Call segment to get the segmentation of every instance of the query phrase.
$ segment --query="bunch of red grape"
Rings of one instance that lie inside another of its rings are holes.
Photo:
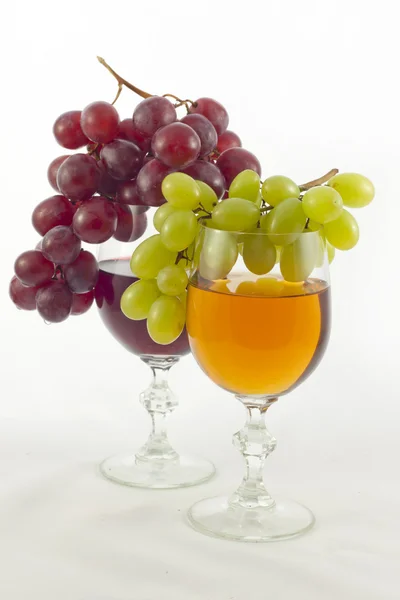
[[[83,314],[92,306],[98,274],[98,266],[94,255],[81,247],[82,242],[99,244],[113,237],[122,242],[134,241],[143,235],[147,225],[146,212],[150,206],[157,207],[165,202],[161,189],[164,178],[172,172],[181,171],[209,185],[215,192],[219,200],[223,197],[236,175],[247,168],[261,174],[260,163],[254,155],[241,147],[240,138],[233,132],[227,130],[229,118],[226,109],[218,102],[209,98],[201,98],[194,102],[186,102],[187,114],[179,120],[175,106],[167,97],[151,96],[138,103],[132,117],[120,121],[118,113],[112,104],[100,101],[94,102],[81,111],[70,111],[61,115],[55,122],[53,130],[56,140],[63,147],[73,151],[86,146],[86,152],[59,156],[52,161],[48,169],[48,179],[56,194],[41,202],[33,211],[32,220],[33,226],[43,238],[35,249],[22,253],[15,262],[15,274],[10,285],[10,297],[19,309],[36,310],[48,322],[62,322],[70,315]]]

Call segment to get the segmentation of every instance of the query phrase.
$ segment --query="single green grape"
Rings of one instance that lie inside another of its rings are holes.
[[[176,172],[168,175],[163,180],[161,189],[164,197],[170,204],[176,208],[186,210],[193,210],[198,207],[200,198],[200,191],[199,187],[194,179],[188,175],[183,173]]]
[[[211,213],[218,202],[218,198],[215,192],[209,185],[202,181],[196,179],[196,183],[200,190],[199,204],[204,208],[206,212],[210,212]]]
[[[254,202],[258,209],[260,209],[262,204],[262,196],[260,191],[259,190],[258,196]]]
[[[308,229],[311,231],[320,231],[320,233],[323,229],[323,226],[319,223],[316,222],[311,219],[310,218],[307,225],[307,229]]]
[[[236,198],[229,198],[219,203],[215,208],[212,214],[212,222],[219,228],[226,231],[245,231],[255,226],[260,217],[260,211],[254,203],[244,199]]]
[[[327,240],[326,243],[326,247],[328,258],[329,263],[330,265],[333,261],[335,256],[335,249]]]
[[[199,271],[201,276],[206,279],[211,280],[223,279],[231,270],[236,262],[238,255],[238,248],[236,239],[234,234],[224,231],[206,228],[202,233],[202,243],[198,244],[196,251],[195,262],[199,267]]]
[[[139,244],[134,251],[130,263],[130,267],[133,274],[137,277],[143,279],[154,279],[158,274],[161,269],[170,264],[174,263],[177,254],[168,250],[163,243],[160,234],[155,234]]]
[[[229,198],[238,198],[245,199],[249,201],[256,202],[259,196],[260,190],[260,176],[254,170],[246,169],[237,175],[232,182],[229,188]]]
[[[179,295],[178,297],[182,304],[185,312],[186,314],[187,300],[187,290],[186,290],[180,294]]]
[[[301,282],[306,280],[310,275],[315,267],[318,260],[320,237],[316,234],[301,234],[293,243],[282,248],[280,260],[280,267],[283,278],[289,282]]]
[[[188,277],[185,271],[181,266],[175,265],[168,265],[159,272],[157,276],[157,284],[159,289],[163,294],[171,296],[178,296],[185,291],[188,283]]]
[[[161,231],[162,226],[165,221],[171,214],[177,210],[176,208],[167,202],[159,207],[154,213],[153,222],[155,228],[158,232],[162,232]]]
[[[350,213],[344,208],[339,218],[326,224],[324,228],[325,235],[328,242],[337,249],[342,250],[350,250],[356,245],[359,239],[359,228],[356,220],[351,213]]]
[[[343,209],[343,201],[339,193],[334,189],[328,186],[316,186],[308,190],[304,195],[302,199],[302,204],[305,215],[310,219],[321,224],[325,224],[339,217]]]
[[[187,248],[194,240],[196,236],[198,226],[196,217],[193,212],[186,210],[176,210],[163,223],[161,230],[161,239],[166,248],[171,251],[178,252]]]
[[[374,184],[366,177],[356,173],[339,173],[329,180],[328,185],[339,193],[342,198],[344,205],[351,208],[360,208],[368,205],[373,200],[375,193]]]
[[[300,194],[300,190],[297,184],[289,178],[284,176],[276,175],[268,178],[264,181],[261,190],[264,201],[268,204],[275,207],[288,198],[298,198]]]
[[[139,280],[129,286],[122,295],[121,300],[121,310],[127,318],[134,320],[142,320],[147,318],[151,307],[154,302],[160,295],[160,291],[155,280]]]
[[[182,332],[185,324],[186,315],[184,307],[181,301],[175,297],[165,295],[161,295],[155,301],[151,307],[147,319],[147,329],[150,336],[157,344],[165,345],[174,342]]]
[[[259,275],[264,275],[271,271],[275,264],[276,260],[276,250],[274,246],[267,235],[259,229],[255,229],[250,233],[246,235],[243,245],[243,259],[246,266],[252,273]]]
[[[307,220],[302,207],[302,202],[296,198],[289,198],[282,201],[274,208],[261,218],[260,226],[267,232],[270,239],[273,244],[279,246],[285,246],[294,242],[304,228]]]

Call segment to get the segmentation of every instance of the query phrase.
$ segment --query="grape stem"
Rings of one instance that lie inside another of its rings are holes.
[[[305,191],[313,187],[321,185],[325,183],[335,175],[339,172],[339,170],[335,168],[334,168],[324,175],[318,178],[308,182],[299,186],[300,191]]]
[[[268,206],[264,205],[260,210],[260,214],[261,213],[267,212],[273,209],[273,207],[272,206]]]
[[[122,77],[114,71],[102,57],[97,56],[98,61],[114,76],[118,83],[118,89],[117,94],[112,104],[114,104],[119,97],[121,93],[123,86],[127,87],[129,89],[137,94],[143,98],[148,98],[154,95],[146,92],[135,86]]]
[[[189,99],[182,100],[180,98],[173,94],[167,93],[162,96],[168,98],[172,98],[176,101],[175,108],[177,108],[183,105],[185,105],[189,113],[189,110],[188,103],[194,107],[198,106],[197,105],[197,103]]]
[[[202,204],[200,203],[198,207],[195,210],[194,208],[195,213],[196,211],[200,211],[200,210],[210,216],[212,215],[212,213],[206,210]]]

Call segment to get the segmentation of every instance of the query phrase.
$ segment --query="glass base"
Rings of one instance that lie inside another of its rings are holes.
[[[188,513],[189,520],[194,529],[206,535],[226,539],[248,542],[266,542],[287,539],[302,534],[311,529],[315,522],[315,518],[312,512],[302,505],[289,500],[278,500],[269,508],[261,507],[249,509],[241,506],[229,504],[229,497],[215,497],[198,502],[192,506]]]
[[[180,456],[175,460],[160,461],[156,460],[139,460],[135,454],[121,454],[106,459],[100,466],[101,473],[108,479],[116,483],[128,486],[152,489],[169,489],[193,486],[208,481],[215,473],[215,466],[207,460],[189,456]]]

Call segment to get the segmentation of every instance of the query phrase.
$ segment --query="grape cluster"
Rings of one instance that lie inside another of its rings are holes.
[[[186,288],[194,260],[201,278],[211,281],[226,279],[241,253],[246,268],[255,275],[264,275],[270,272],[278,261],[283,279],[290,282],[304,282],[316,267],[323,265],[326,247],[329,261],[333,261],[335,249],[350,250],[358,242],[359,232],[356,220],[343,206],[358,208],[368,205],[374,197],[374,187],[366,177],[353,173],[338,174],[335,169],[330,177],[321,178],[327,185],[319,185],[319,180],[300,186],[285,176],[272,176],[261,182],[258,169],[248,168],[235,173],[231,160],[222,162],[229,165],[229,174],[224,170],[225,179],[230,182],[227,198],[219,199],[213,188],[203,181],[197,180],[185,173],[173,173],[166,175],[161,184],[161,193],[167,202],[159,207],[154,216],[154,226],[159,233],[142,242],[133,253],[131,260],[131,270],[140,279],[124,291],[121,301],[121,309],[128,318],[136,320],[147,319],[148,333],[155,342],[161,344],[170,344],[182,333],[185,323]],[[195,248],[194,241],[199,231],[199,220],[206,225]],[[315,235],[300,235],[307,231],[319,233]]]

